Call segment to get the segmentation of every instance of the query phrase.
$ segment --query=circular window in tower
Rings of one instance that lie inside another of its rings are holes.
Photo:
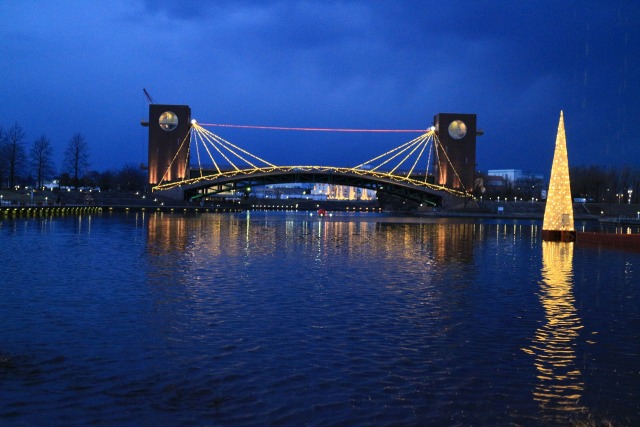
[[[449,135],[453,138],[458,140],[464,138],[467,132],[467,126],[463,121],[459,120],[454,120],[456,121],[451,122],[448,128]]]
[[[159,120],[159,124],[162,129],[166,131],[171,131],[175,129],[178,125],[178,117],[174,112],[170,111],[166,111],[160,115]]]

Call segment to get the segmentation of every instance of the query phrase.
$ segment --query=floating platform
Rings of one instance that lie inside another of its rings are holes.
[[[576,241],[579,246],[600,247],[609,248],[640,252],[640,234],[625,234],[609,233],[587,232],[578,232]]]
[[[576,241],[577,232],[573,230],[542,230],[542,240],[547,241],[572,242]]]

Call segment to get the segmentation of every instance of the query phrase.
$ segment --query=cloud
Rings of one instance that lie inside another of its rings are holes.
[[[352,1],[159,1],[82,2],[64,9],[56,2],[3,2],[0,7],[0,59],[3,72],[1,108],[11,113],[4,125],[20,121],[30,135],[48,134],[53,141],[65,141],[75,132],[84,132],[100,160],[95,165],[115,166],[132,160],[144,162],[144,130],[137,125],[146,108],[141,88],[146,87],[158,102],[189,104],[198,119],[217,122],[290,126],[411,128],[427,126],[437,112],[452,111],[478,113],[479,126],[486,130],[479,149],[480,168],[507,167],[542,169],[551,153],[559,109],[566,111],[568,135],[582,146],[575,156],[577,162],[624,162],[614,147],[624,147],[631,156],[638,155],[639,61],[633,47],[640,44],[640,5],[627,0],[611,5],[596,1],[576,2],[468,2],[402,1],[386,2]],[[272,161],[287,162],[294,151],[329,160],[327,152],[338,150],[346,158],[378,152],[397,140],[369,142],[363,135],[352,144],[338,136],[263,135],[246,143],[262,150],[267,142],[275,143]],[[302,150],[286,149],[287,140],[299,145],[301,140],[310,141]],[[532,141],[551,139],[547,148],[531,149]],[[323,139],[332,150],[322,150]]]

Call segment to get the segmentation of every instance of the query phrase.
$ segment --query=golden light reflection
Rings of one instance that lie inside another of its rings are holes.
[[[272,220],[262,218],[254,219],[250,212],[244,218],[206,215],[195,218],[155,213],[145,219],[150,255],[179,252],[191,255],[190,262],[198,262],[203,258],[209,259],[213,256],[244,256],[251,252],[258,256],[268,256],[303,250],[307,247],[319,247],[328,254],[358,256],[364,253],[373,256],[389,257],[420,263],[427,259],[444,263],[472,263],[474,246],[481,237],[477,232],[481,225],[471,223],[449,224],[404,224],[384,222],[325,220],[314,217],[304,220],[297,216],[281,222],[277,217]]]
[[[473,264],[475,247],[480,238],[479,233],[483,226],[472,223],[409,223],[358,221],[340,217],[324,218],[297,213],[285,216],[248,212],[244,215],[206,214],[194,216],[154,213],[144,222],[147,229],[147,253],[152,267],[147,273],[153,284],[180,285],[183,289],[181,297],[197,300],[203,287],[218,286],[219,278],[224,278],[225,286],[261,286],[265,268],[283,269],[279,273],[291,281],[302,280],[309,275],[337,280],[370,282],[370,275],[376,275],[388,291],[403,283],[405,274],[417,276],[412,303],[424,304],[434,318],[448,316],[462,302],[457,298],[450,298],[451,289],[437,284],[453,282],[453,286],[462,287],[471,280],[467,274],[463,280],[449,277],[450,269],[441,267],[445,265],[457,265],[464,269]],[[397,268],[372,268],[369,259],[380,260],[383,266],[396,265]],[[331,272],[336,265],[341,266],[334,277]],[[398,291],[403,294],[402,285]]]
[[[148,237],[148,242],[151,250],[156,251],[163,252],[177,249],[183,252],[186,248],[187,242],[187,226],[185,217],[176,216],[175,218],[161,213],[157,213],[150,216],[147,223]]]
[[[562,419],[566,419],[567,413],[582,413],[587,410],[580,402],[584,387],[582,374],[576,362],[576,342],[582,329],[581,320],[576,310],[573,292],[573,255],[574,243],[545,241],[542,244],[542,280],[540,284],[539,298],[545,313],[545,323],[536,331],[531,348],[524,351],[535,355],[535,367],[537,371],[537,383],[533,392],[533,397],[539,404],[545,417]]]

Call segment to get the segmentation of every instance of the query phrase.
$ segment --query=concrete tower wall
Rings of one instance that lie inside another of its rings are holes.
[[[189,133],[191,125],[191,111],[189,106],[180,105],[149,104],[149,139],[148,150],[149,184],[153,186],[161,182],[169,182],[187,178],[189,167]]]
[[[438,184],[457,189],[472,191],[475,179],[476,157],[476,143],[477,131],[475,114],[445,113],[439,113],[434,118],[436,133],[442,145],[438,147],[436,180]]]

